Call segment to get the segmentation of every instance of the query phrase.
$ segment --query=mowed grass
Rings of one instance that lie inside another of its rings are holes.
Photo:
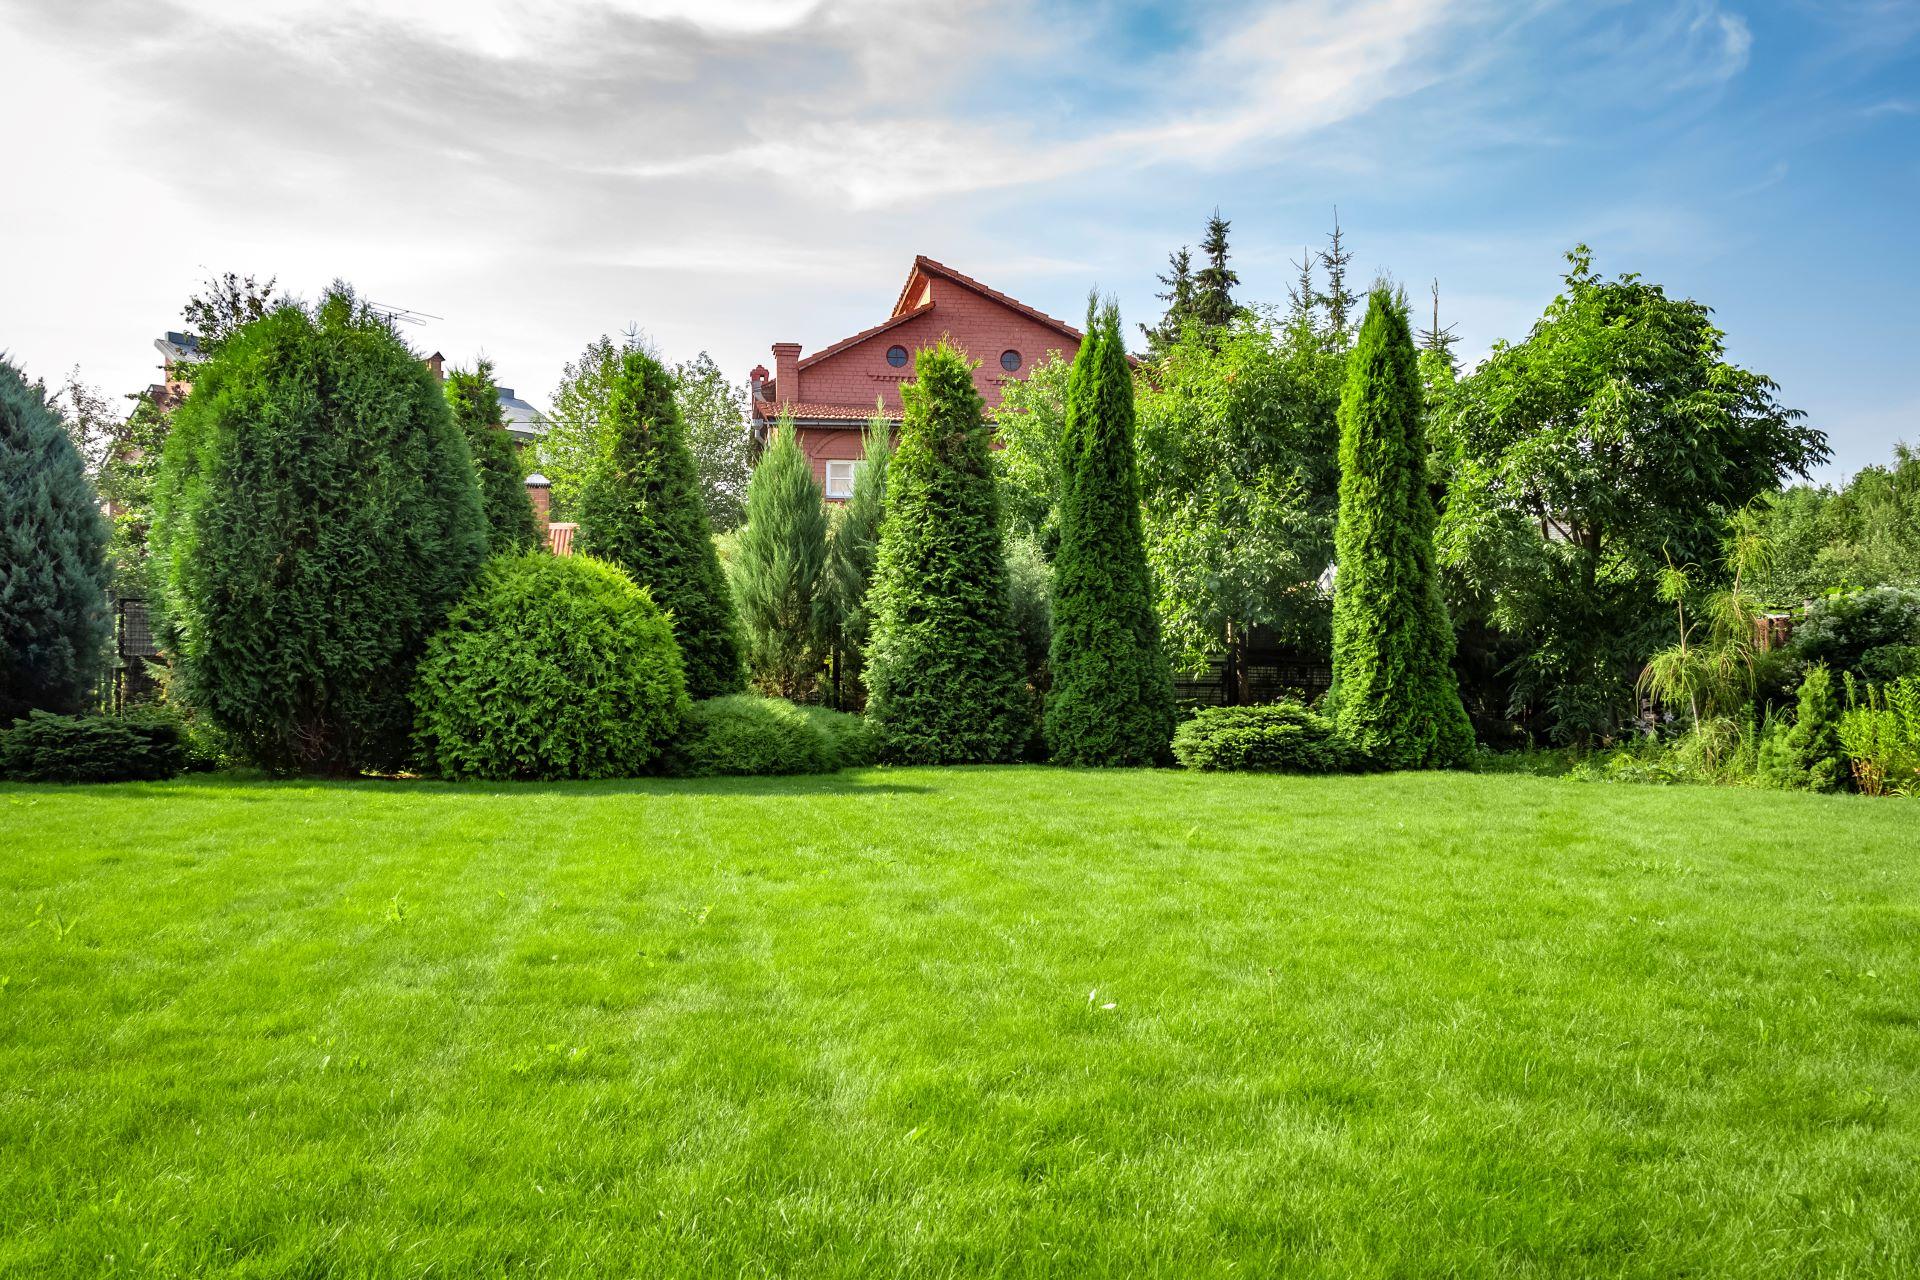
[[[237,782],[0,791],[0,1274],[256,1276],[720,1275],[1914,1276],[1920,1265],[1920,803],[1483,776],[1293,779],[1032,769],[865,771],[818,779],[521,787]]]

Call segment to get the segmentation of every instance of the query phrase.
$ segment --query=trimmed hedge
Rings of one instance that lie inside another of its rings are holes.
[[[60,716],[37,710],[0,734],[0,775],[13,781],[80,783],[163,780],[175,776],[187,766],[187,752],[179,722],[165,717]]]
[[[449,778],[578,779],[634,776],[654,766],[689,706],[680,656],[667,615],[616,566],[584,556],[559,557],[533,552],[490,560],[445,627],[429,641],[414,691],[416,743],[424,768]]]
[[[1239,771],[1317,774],[1361,771],[1367,767],[1366,759],[1347,742],[1330,719],[1297,702],[1286,701],[1266,705],[1206,708],[1177,727],[1171,744],[1174,757],[1186,768],[1205,771]]]
[[[870,766],[878,762],[880,747],[878,734],[863,716],[812,706],[797,708],[811,723],[815,731],[823,735],[835,768],[856,768]]]
[[[771,776],[820,773],[874,764],[879,750],[878,735],[863,717],[813,706],[799,706],[783,699],[741,694],[694,702],[668,755],[667,772],[684,777],[739,776]]]

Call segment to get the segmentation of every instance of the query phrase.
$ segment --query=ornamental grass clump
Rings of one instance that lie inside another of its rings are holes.
[[[680,655],[667,615],[617,567],[585,556],[560,557],[535,552],[492,559],[426,650],[414,691],[415,742],[425,770],[451,779],[582,779],[636,776],[653,768],[689,707]]]
[[[1263,705],[1205,708],[1178,726],[1172,738],[1172,753],[1182,766],[1194,770],[1322,774],[1359,771],[1367,766],[1366,759],[1345,740],[1332,720],[1293,700]]]

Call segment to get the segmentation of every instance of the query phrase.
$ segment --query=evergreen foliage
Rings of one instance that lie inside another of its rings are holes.
[[[1133,388],[1116,309],[1110,305],[1090,319],[1070,377],[1061,457],[1060,546],[1053,565],[1050,691],[1045,710],[1046,742],[1055,763],[1083,766],[1150,766],[1166,759],[1174,721],[1173,689],[1153,607],[1153,591],[1143,547],[1139,489],[1135,469]]]
[[[414,691],[416,742],[423,766],[445,777],[511,780],[580,779],[635,776],[654,764],[688,711],[684,677],[670,622],[645,592],[615,566],[582,555],[560,557],[532,551],[492,558],[428,646]]]
[[[1184,768],[1205,771],[1270,772],[1317,774],[1355,771],[1364,767],[1364,759],[1342,738],[1333,721],[1298,702],[1289,700],[1264,705],[1208,707],[1179,725],[1172,740],[1172,752]]]
[[[841,766],[834,741],[806,710],[784,699],[738,694],[693,703],[680,732],[672,746],[666,770],[677,777],[772,776],[829,772]]]
[[[966,356],[945,341],[916,355],[916,378],[902,388],[904,412],[900,443],[887,471],[887,507],[869,606],[873,629],[868,661],[870,720],[878,730],[884,760],[922,764],[1001,762],[1015,758],[1029,739],[1028,696],[1020,677],[1015,637],[1008,615],[1008,592],[990,453],[990,432]]]
[[[1334,211],[1334,225],[1328,236],[1328,247],[1319,253],[1319,262],[1327,276],[1327,287],[1317,295],[1317,301],[1325,313],[1325,333],[1333,349],[1345,351],[1353,342],[1352,313],[1359,299],[1347,286],[1347,276],[1353,254],[1345,245],[1336,207]]]
[[[1156,326],[1139,325],[1140,332],[1147,342],[1149,358],[1157,358],[1167,346],[1178,340],[1182,325],[1193,314],[1195,282],[1192,266],[1192,252],[1190,246],[1183,246],[1169,255],[1169,266],[1167,272],[1156,277],[1165,290],[1155,296],[1167,304],[1161,320]]]
[[[1218,329],[1231,322],[1239,309],[1231,291],[1239,284],[1239,276],[1229,265],[1229,242],[1230,222],[1222,217],[1217,207],[1209,219],[1199,250],[1206,264],[1194,275],[1192,294],[1192,318],[1209,329]]]
[[[1768,738],[1762,751],[1761,774],[1777,785],[1820,791],[1837,791],[1846,785],[1851,769],[1839,735],[1841,708],[1830,670],[1822,663],[1808,668],[1799,688],[1795,721],[1785,731]]]
[[[457,424],[461,427],[473,459],[492,555],[510,554],[536,549],[540,537],[518,452],[505,429],[497,388],[489,362],[481,359],[473,371],[454,370],[446,379],[444,390]]]
[[[615,355],[601,411],[606,436],[595,450],[580,499],[580,550],[623,567],[671,617],[683,659],[689,696],[702,699],[739,691],[743,686],[741,645],[729,587],[715,549],[693,459],[685,444],[671,374],[647,352],[630,346]]]
[[[97,507],[80,454],[39,384],[29,384],[12,364],[0,358],[0,728],[36,709],[65,714],[82,709],[102,672],[110,626],[106,600],[108,528]]]
[[[783,416],[748,485],[746,526],[739,533],[728,568],[744,638],[750,676],[755,687],[774,697],[805,699],[811,693],[821,665],[827,603],[823,572],[826,566],[828,520],[821,488],[814,478],[811,462],[799,445],[791,418]]]
[[[0,778],[26,782],[90,783],[157,780],[173,777],[187,765],[187,752],[179,722],[167,719],[94,715],[64,716],[37,710],[8,729],[0,728]]]
[[[379,317],[337,285],[312,314],[288,304],[236,330],[196,372],[192,393],[175,414],[158,484],[153,550],[184,700],[226,732],[243,757],[271,769],[335,773],[398,766],[407,756],[412,676],[420,651],[485,559],[487,535],[469,449],[432,374]]]
[[[830,644],[833,652],[836,702],[842,706],[864,706],[863,673],[872,626],[867,601],[875,564],[886,495],[887,471],[892,452],[892,422],[878,415],[867,423],[862,461],[855,468],[852,494],[832,520],[823,590]]]
[[[1435,576],[1433,535],[1436,517],[1427,479],[1421,384],[1405,307],[1384,287],[1374,289],[1350,364],[1340,410],[1340,475],[1333,616],[1333,673],[1338,725],[1355,747],[1371,759],[1391,768],[1456,767],[1466,762],[1474,742],[1450,664],[1455,642]]]

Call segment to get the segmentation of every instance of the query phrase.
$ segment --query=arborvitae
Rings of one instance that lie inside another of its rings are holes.
[[[1178,340],[1181,329],[1193,312],[1195,282],[1192,271],[1191,247],[1183,246],[1169,256],[1169,270],[1157,278],[1166,290],[1155,296],[1167,304],[1160,323],[1150,328],[1143,324],[1138,327],[1147,341],[1149,354],[1156,357],[1168,346]]]
[[[867,597],[873,576],[886,497],[887,471],[892,452],[892,421],[878,415],[869,422],[865,435],[863,459],[855,468],[853,492],[832,523],[825,586],[828,608],[828,624],[834,653],[836,702],[843,707],[862,705],[864,661],[871,634],[871,617],[867,608]]]
[[[1228,266],[1229,256],[1228,235],[1231,222],[1221,217],[1217,207],[1209,220],[1200,250],[1207,263],[1195,276],[1194,285],[1193,315],[1198,322],[1208,327],[1222,327],[1231,322],[1238,309],[1231,292],[1239,282],[1238,274]]]
[[[82,710],[102,670],[110,626],[105,592],[109,574],[106,557],[109,530],[99,511],[80,456],[57,413],[47,404],[43,388],[25,381],[13,365],[0,358],[0,731],[35,709],[66,715]]]
[[[1071,765],[1148,766],[1167,759],[1173,727],[1174,701],[1170,672],[1161,644],[1142,538],[1139,492],[1135,469],[1133,388],[1115,309],[1110,306],[1090,321],[1070,374],[1061,451],[1061,538],[1053,569],[1051,688],[1045,712],[1046,740],[1054,762]]]
[[[487,537],[470,451],[432,374],[379,317],[337,285],[312,314],[288,304],[234,331],[196,371],[192,392],[175,414],[159,479],[153,549],[184,700],[224,730],[242,754],[269,769],[335,773],[396,767],[407,760],[410,686],[421,651],[486,557]]]
[[[623,567],[670,614],[682,653],[689,696],[700,699],[738,692],[744,687],[740,638],[730,591],[713,542],[694,461],[684,439],[670,373],[640,348],[622,350],[606,384],[604,418],[607,442],[593,461],[580,501],[580,550]]]
[[[899,446],[887,470],[887,501],[874,584],[869,597],[873,633],[868,657],[869,719],[877,728],[884,758],[893,763],[930,764],[1003,762],[1015,758],[1029,738],[1028,705],[1011,621],[990,453],[990,431],[966,356],[946,342],[917,354],[915,380],[902,388],[904,413]]]
[[[1328,282],[1326,290],[1317,296],[1326,313],[1328,339],[1335,350],[1345,350],[1352,340],[1351,313],[1359,298],[1347,288],[1345,281],[1352,254],[1345,246],[1335,207],[1333,228],[1328,237],[1329,247],[1320,253],[1319,260],[1327,274]]]
[[[492,554],[512,554],[535,549],[539,535],[518,452],[505,430],[498,392],[489,362],[481,359],[473,372],[455,371],[446,379],[445,392],[455,419],[462,429],[473,458],[484,514],[489,530],[489,547]]]
[[[1464,764],[1473,746],[1472,734],[1450,665],[1455,640],[1436,581],[1434,543],[1435,510],[1427,482],[1422,386],[1405,307],[1384,286],[1374,289],[1348,370],[1340,411],[1340,477],[1333,618],[1333,679],[1338,722],[1355,746],[1380,765],[1393,768],[1452,767]]]
[[[1782,785],[1825,792],[1841,789],[1850,777],[1849,759],[1838,734],[1841,710],[1829,668],[1821,662],[1808,667],[1798,691],[1796,719],[1764,761],[1763,769]]]
[[[791,419],[782,416],[771,443],[754,468],[746,493],[747,522],[738,535],[729,570],[745,641],[748,666],[753,685],[768,695],[802,700],[811,693],[820,667],[825,604],[822,576],[827,554],[827,517],[821,488],[814,477],[810,460],[799,445]]]

